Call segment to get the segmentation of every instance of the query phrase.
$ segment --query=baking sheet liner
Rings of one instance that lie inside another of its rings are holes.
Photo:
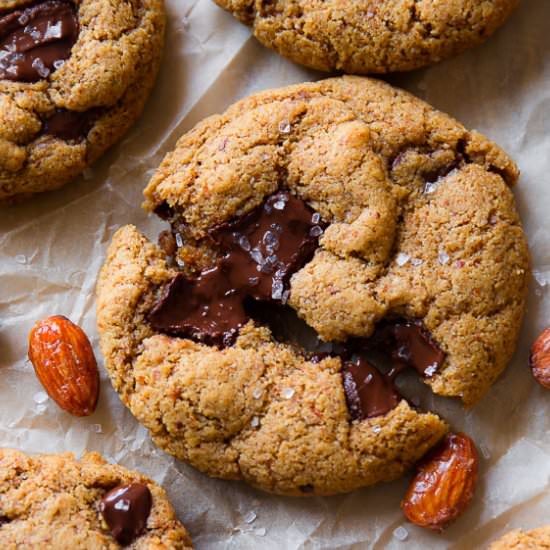
[[[468,412],[453,400],[434,397],[413,378],[406,381],[408,392],[417,393],[423,407],[431,408],[474,438],[482,455],[480,483],[475,500],[465,515],[442,535],[433,534],[406,523],[398,506],[406,487],[406,479],[332,498],[292,499],[263,494],[240,483],[212,480],[154,448],[147,433],[121,404],[102,369],[101,404],[90,418],[76,419],[60,410],[43,392],[26,357],[26,335],[36,320],[52,314],[65,314],[89,333],[101,364],[95,320],[94,286],[109,240],[119,225],[134,223],[154,240],[164,224],[140,211],[141,192],[155,167],[181,134],[210,114],[222,111],[234,101],[258,90],[320,78],[324,75],[302,69],[260,46],[245,28],[208,0],[168,0],[169,23],[166,53],[160,79],[143,117],[126,138],[74,185],[0,212],[0,444],[31,452],[96,451],[128,467],[140,469],[164,485],[199,549],[397,549],[401,548],[468,549],[481,547],[512,527],[530,528],[550,522],[550,394],[535,384],[527,367],[528,349],[533,339],[550,321],[550,34],[550,1],[525,0],[506,26],[484,46],[425,70],[387,78],[500,143],[518,163],[523,173],[515,193],[531,247],[534,271],[527,314],[516,356],[503,376],[480,404]]]

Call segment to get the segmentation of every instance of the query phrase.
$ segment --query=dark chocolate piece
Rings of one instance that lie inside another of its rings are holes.
[[[43,134],[53,136],[65,141],[81,140],[85,138],[89,132],[98,116],[98,111],[94,109],[88,111],[80,112],[61,109],[57,109],[49,118],[44,121]]]
[[[394,387],[393,382],[388,376],[383,374],[374,367],[362,356],[355,360],[344,363],[342,372],[344,389],[350,415],[353,420],[361,420],[383,415],[387,413],[398,405],[402,398]]]
[[[389,327],[391,356],[394,366],[394,370],[390,374],[395,376],[402,370],[407,367],[414,368],[420,374],[425,377],[433,377],[442,365],[445,358],[445,354],[433,339],[420,320],[412,321],[399,321]]]
[[[35,82],[48,77],[51,73],[61,66],[66,59],[70,57],[71,50],[78,37],[79,31],[78,19],[75,4],[67,0],[44,0],[23,9],[19,9],[0,17],[0,79],[23,82]]]
[[[318,240],[323,231],[319,215],[315,213],[301,200],[286,192],[278,192],[267,199],[265,203],[240,219],[219,226],[210,233],[223,252],[222,258],[214,265],[193,278],[178,274],[165,288],[159,301],[148,316],[154,330],[196,339],[206,343],[227,346],[235,340],[239,330],[250,318],[244,307],[245,300],[250,299],[266,302],[272,301],[282,303],[286,302],[290,276],[310,260],[318,244]]]
[[[314,493],[314,486],[310,484],[307,484],[299,486],[299,488],[301,492],[306,494],[310,494]]]
[[[146,485],[139,483],[132,483],[134,484],[117,486],[106,494],[103,498],[100,504],[100,510],[113,536],[117,542],[123,545],[127,545],[134,541],[144,530],[152,507],[152,497],[149,489]]]

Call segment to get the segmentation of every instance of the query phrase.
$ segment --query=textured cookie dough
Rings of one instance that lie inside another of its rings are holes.
[[[491,544],[488,550],[546,550],[550,549],[550,527],[544,527],[525,532],[519,529],[511,532]]]
[[[354,74],[380,73],[415,69],[441,60],[483,42],[504,22],[518,4],[520,0],[278,0],[267,2],[259,0],[215,0],[218,5],[230,12],[245,24],[252,26],[254,34],[261,43],[293,61],[318,70],[327,71],[339,70]]]
[[[188,533],[176,517],[173,509],[163,489],[141,474],[106,462],[96,453],[88,453],[78,462],[71,453],[28,456],[19,451],[11,449],[0,449],[0,542],[3,549],[10,550],[29,548],[50,548],[58,550],[71,550],[89,548],[114,550],[121,547],[111,535],[100,511],[101,498],[115,486],[136,483],[146,484],[152,496],[152,507],[147,522],[145,532],[125,548],[139,550],[162,550],[191,549],[192,545]]]
[[[147,210],[170,207],[178,219],[181,241],[176,260],[188,271],[211,264],[214,254],[207,230],[253,209],[278,188],[286,188],[307,202],[328,225],[313,259],[291,278],[289,305],[326,341],[371,336],[377,322],[390,316],[420,319],[447,356],[440,370],[425,380],[437,394],[460,397],[468,406],[480,399],[504,368],[514,349],[523,313],[529,269],[527,248],[510,189],[518,177],[517,167],[497,146],[407,93],[372,79],[345,77],[269,91],[242,100],[222,115],[209,117],[180,139],[174,151],[166,157],[145,191]],[[351,422],[342,382],[342,361],[336,357],[312,363],[295,346],[275,341],[268,328],[250,320],[233,346],[222,349],[154,332],[146,319],[166,283],[178,272],[162,251],[129,225],[115,234],[98,283],[98,326],[107,370],[124,403],[149,430],[158,446],[210,475],[244,480],[269,491],[287,494],[331,494],[398,477],[440,439],[447,427],[434,415],[417,412],[404,401],[386,415]]]
[[[0,80],[0,203],[24,197],[28,195],[61,187],[77,176],[122,137],[140,114],[154,83],[159,66],[164,36],[165,17],[163,0],[75,0],[80,32],[70,56],[60,68],[34,83]],[[90,117],[90,123],[84,123],[83,135],[68,139],[49,134],[46,128],[48,118],[61,110],[83,113]],[[23,0],[17,0],[0,10],[1,18],[9,8],[20,8],[29,4]]]

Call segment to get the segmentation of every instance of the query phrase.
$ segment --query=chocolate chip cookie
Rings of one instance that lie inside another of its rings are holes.
[[[122,137],[140,114],[153,85],[158,69],[163,42],[165,18],[163,0],[40,0],[31,3],[25,0],[11,0],[0,5],[0,203],[62,186],[77,176]]]
[[[125,547],[140,549],[192,549],[191,541],[183,525],[178,521],[163,489],[141,474],[106,462],[96,453],[87,454],[78,462],[71,453],[28,456],[18,450],[0,448],[0,539],[3,548],[53,548],[57,549],[92,548],[113,549]]]
[[[261,43],[293,61],[314,69],[325,71],[337,70],[355,74],[379,73],[410,70],[434,63],[483,42],[505,21],[518,4],[520,0],[457,0],[438,2],[430,0],[278,0],[267,2],[256,0],[215,0],[218,5],[231,13],[241,21],[253,28],[254,34]]]
[[[180,139],[174,151],[168,154],[145,190],[145,208],[171,223],[155,245],[130,225],[116,232],[98,282],[98,326],[107,370],[122,399],[161,448],[212,476],[245,480],[268,491],[290,495],[333,494],[398,477],[445,434],[448,426],[434,414],[418,411],[400,393],[394,382],[404,370],[414,369],[435,393],[461,398],[468,406],[479,400],[502,371],[513,352],[523,314],[529,270],[528,250],[511,189],[519,176],[515,165],[498,146],[405,92],[377,81],[354,76],[266,91],[239,102],[222,115],[209,117]]]
[[[500,539],[492,543],[488,550],[546,550],[550,548],[550,527],[543,527],[529,531],[515,530],[510,532]]]

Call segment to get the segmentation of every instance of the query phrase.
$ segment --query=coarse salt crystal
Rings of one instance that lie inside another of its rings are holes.
[[[245,235],[241,235],[238,240],[238,243],[241,248],[246,251],[250,251],[251,249],[251,245],[248,239]]]
[[[36,70],[40,77],[45,78],[49,77],[50,71],[45,65],[41,58],[35,58],[32,63],[32,67]]]
[[[102,433],[102,425],[100,424],[92,424],[91,427],[91,431],[93,431],[95,433]]]
[[[441,182],[429,182],[425,184],[424,191],[425,194],[431,194],[435,192],[439,186]]]
[[[482,444],[479,447],[481,453],[483,457],[483,458],[487,460],[491,458],[491,454],[490,451],[486,445]]]
[[[250,511],[244,516],[243,521],[248,524],[249,524],[253,523],[256,519],[257,518],[257,514],[253,511]]]
[[[403,266],[410,260],[410,256],[408,254],[404,253],[399,253],[396,258],[396,262],[398,266]]]
[[[424,374],[428,377],[431,377],[436,373],[437,369],[437,364],[433,364],[424,370]]]
[[[130,501],[125,499],[122,499],[117,501],[114,505],[114,509],[117,510],[127,512],[130,508]]]
[[[273,203],[273,207],[277,210],[282,210],[284,209],[286,204],[285,201],[281,200],[279,200]]]
[[[448,263],[450,259],[449,255],[444,251],[440,251],[438,255],[438,260],[441,265],[444,265]]]
[[[286,134],[290,133],[291,129],[291,126],[289,122],[290,121],[284,120],[279,123],[279,131],[282,133]]]
[[[255,399],[259,399],[263,394],[263,389],[261,388],[255,388],[252,393],[253,398]]]
[[[393,532],[393,536],[397,539],[401,541],[406,541],[409,535],[407,529],[402,526],[398,526]]]
[[[175,233],[175,239],[177,247],[179,248],[183,247],[183,239],[180,233]]]
[[[287,399],[291,399],[293,396],[295,392],[296,391],[292,388],[286,388],[282,390],[282,394],[283,398]]]
[[[49,398],[48,395],[44,392],[41,391],[36,393],[33,397],[34,402],[38,404],[42,404],[46,402]]]
[[[273,300],[279,300],[281,299],[283,295],[284,287],[283,282],[278,280],[273,280],[272,285],[272,291],[271,296]]]
[[[15,261],[20,264],[25,264],[27,263],[27,259],[25,255],[20,254],[15,256]]]
[[[320,236],[323,232],[323,230],[320,226],[316,225],[311,228],[309,232],[310,234],[310,236],[316,237]]]
[[[266,529],[262,527],[263,528],[257,528],[254,530],[254,534],[262,537],[266,535]]]
[[[550,284],[550,273],[545,271],[541,271],[534,270],[533,275],[538,285],[542,287],[545,287]]]
[[[58,39],[62,37],[62,21],[58,21],[54,23],[48,23],[48,26],[45,33],[44,34],[44,38],[47,39],[56,38]]]
[[[260,425],[260,421],[259,417],[255,416],[251,418],[251,426],[255,428],[259,426]]]
[[[258,264],[262,264],[264,263],[264,259],[263,255],[259,249],[258,248],[254,248],[250,251],[250,255],[253,260]]]
[[[372,429],[374,433],[379,433],[381,431],[381,427],[379,425],[375,425]]]
[[[61,69],[64,65],[65,64],[65,60],[59,59],[61,60],[55,60],[53,63],[54,68],[57,70]]]
[[[411,264],[416,267],[417,267],[423,264],[423,260],[419,258],[412,258],[411,260]]]
[[[320,222],[321,217],[319,213],[314,213],[311,219],[312,223],[317,224]]]

